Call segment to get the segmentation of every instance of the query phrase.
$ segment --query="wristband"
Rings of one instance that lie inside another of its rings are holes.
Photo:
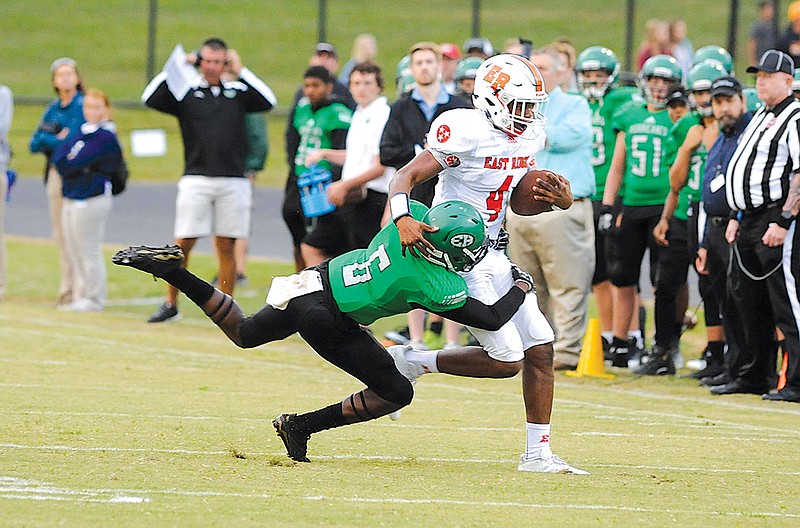
[[[395,222],[400,218],[407,216],[411,216],[409,196],[405,193],[395,193],[390,200],[390,209],[393,222]]]
[[[787,230],[788,230],[795,218],[790,211],[782,211],[781,215],[776,222],[777,225]]]

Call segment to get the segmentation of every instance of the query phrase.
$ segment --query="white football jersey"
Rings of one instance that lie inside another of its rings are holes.
[[[544,134],[534,140],[515,138],[495,128],[479,109],[453,109],[443,113],[433,121],[427,136],[428,149],[444,168],[440,174],[433,205],[446,200],[460,200],[470,204],[480,211],[488,228],[490,239],[496,239],[503,223],[510,194],[525,174],[535,166],[534,154],[543,148],[545,143]]]

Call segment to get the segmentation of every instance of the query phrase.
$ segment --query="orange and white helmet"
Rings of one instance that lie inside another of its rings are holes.
[[[510,54],[500,54],[487,59],[477,68],[473,97],[473,103],[475,107],[485,112],[487,118],[498,128],[512,136],[533,139],[542,134],[546,120],[545,109],[548,98],[541,73],[532,62],[521,56]]]

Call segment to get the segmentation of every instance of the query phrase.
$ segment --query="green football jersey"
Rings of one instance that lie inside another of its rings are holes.
[[[331,139],[331,132],[338,129],[349,129],[352,116],[352,111],[343,104],[336,102],[322,107],[314,111],[308,99],[304,97],[299,102],[294,116],[293,125],[300,135],[300,141],[294,162],[296,175],[301,175],[309,170],[305,163],[307,155],[314,150],[332,148]],[[331,165],[328,161],[322,160],[316,164],[321,168],[330,169]]]
[[[626,166],[623,180],[624,188],[623,203],[628,206],[646,206],[663,204],[669,191],[668,167],[664,159],[664,150],[672,125],[666,110],[655,112],[648,111],[645,103],[633,100],[618,109],[613,118],[613,126],[615,130],[626,133]]]
[[[628,102],[638,93],[638,89],[634,87],[622,87],[611,89],[601,100],[588,100],[592,114],[592,129],[593,133],[591,162],[594,169],[596,185],[596,192],[592,198],[593,202],[602,200],[606,181],[616,142],[616,133],[612,125],[612,117],[619,107]]]
[[[367,325],[378,319],[392,315],[406,313],[414,308],[413,303],[432,311],[450,310],[463,306],[467,298],[467,285],[462,277],[422,258],[413,257],[407,250],[406,257],[402,255],[399,233],[394,223],[390,222],[375,236],[367,248],[351,251],[331,260],[328,266],[328,273],[333,296],[340,310],[360,324]],[[412,216],[420,221],[428,210],[422,203],[411,201]]]
[[[674,216],[681,220],[687,220],[691,203],[700,201],[705,163],[708,152],[705,144],[701,142],[699,146],[692,153],[690,159],[686,185],[680,190],[678,203]],[[667,145],[667,153],[665,157],[670,167],[674,162],[678,149],[683,143],[690,128],[695,125],[702,123],[702,118],[696,111],[686,115],[677,122],[672,129]]]

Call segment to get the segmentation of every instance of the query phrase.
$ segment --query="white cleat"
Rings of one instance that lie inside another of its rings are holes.
[[[409,345],[394,345],[386,348],[386,349],[392,357],[399,372],[402,374],[414,385],[416,381],[424,372],[421,366],[414,365],[407,360],[405,354],[408,351],[414,348]],[[403,410],[398,410],[389,414],[390,420],[397,421],[400,417]]]
[[[518,471],[525,471],[543,473],[570,474],[579,475],[587,475],[591,474],[587,471],[572,467],[555,454],[551,454],[550,456],[539,458],[526,459],[525,455],[521,455],[518,467]]]

